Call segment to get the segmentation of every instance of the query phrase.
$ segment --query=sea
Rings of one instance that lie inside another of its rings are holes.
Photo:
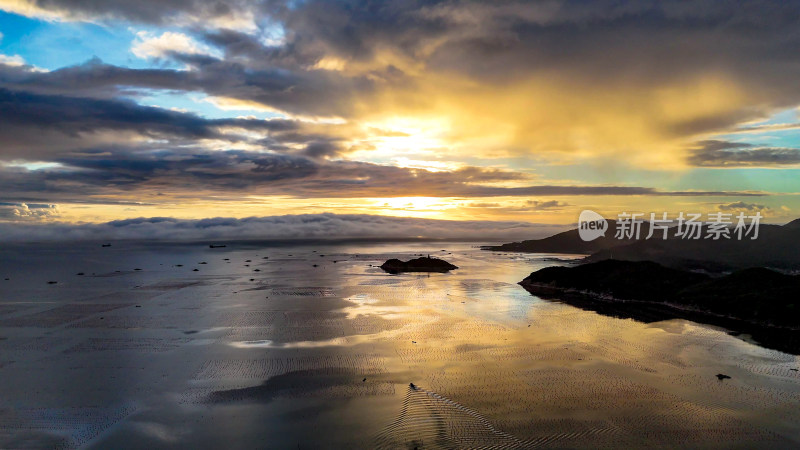
[[[602,314],[534,296],[516,284],[531,272],[547,266],[574,264],[579,255],[500,253],[480,249],[481,242],[238,242],[211,249],[207,243],[114,242],[109,246],[89,242],[3,245],[0,259],[0,448],[190,448],[362,449],[388,448],[800,448],[800,363],[797,356],[771,349],[721,328],[678,319],[646,323]],[[409,259],[422,255],[443,258],[459,267],[447,273],[388,274],[378,267],[389,258]]]

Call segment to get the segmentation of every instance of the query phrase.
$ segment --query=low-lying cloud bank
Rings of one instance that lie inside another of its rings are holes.
[[[326,213],[242,218],[213,218],[194,220],[167,218],[143,218],[113,221],[99,224],[39,223],[0,223],[0,234],[5,242],[132,240],[184,241],[205,240],[221,241],[228,240],[362,239],[398,239],[413,238],[436,239],[472,239],[503,240],[541,237],[565,230],[565,226],[506,221],[453,221],[368,215],[342,215]]]

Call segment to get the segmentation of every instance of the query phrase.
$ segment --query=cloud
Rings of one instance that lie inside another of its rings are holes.
[[[395,239],[416,238],[439,239],[463,239],[472,238],[504,240],[509,238],[542,237],[564,229],[563,227],[522,222],[478,221],[451,221],[364,215],[308,214],[235,219],[231,218],[215,218],[196,220],[185,220],[170,218],[144,218],[115,221],[97,224],[68,224],[60,223],[19,225],[0,221],[0,231],[7,242],[56,241],[138,240],[156,241],[229,240],[348,239]]]
[[[525,203],[533,210],[543,210],[560,209],[570,205],[555,200],[547,201],[530,201],[530,200]]]
[[[250,8],[259,3],[255,1],[241,0],[230,0],[209,2],[204,0],[139,0],[135,1],[121,0],[106,0],[99,2],[79,0],[0,0],[0,9],[17,14],[48,20],[75,21],[105,21],[122,20],[155,24],[183,25],[202,24],[223,27],[251,29],[255,27],[253,14]]]
[[[175,196],[191,196],[197,199],[217,197],[221,194],[280,195],[301,198],[361,198],[423,196],[429,197],[578,196],[668,196],[691,197],[716,196],[759,196],[765,193],[730,191],[664,191],[648,187],[601,185],[525,185],[513,187],[503,187],[496,184],[511,181],[518,183],[530,180],[527,175],[516,172],[467,166],[453,171],[431,171],[344,160],[324,161],[303,156],[238,150],[217,151],[195,148],[106,147],[85,150],[53,159],[59,166],[33,169],[17,166],[0,167],[0,193],[19,198],[47,198],[51,201],[66,201],[90,195],[126,195],[149,196],[166,191]],[[528,209],[554,208],[558,204],[543,202],[524,206]]]
[[[343,159],[325,161],[346,151],[345,136],[353,130],[348,124],[322,124],[293,120],[207,119],[193,114],[140,105],[128,100],[82,97],[14,91],[0,88],[0,119],[4,124],[0,137],[4,141],[3,158],[56,164],[55,168],[44,166],[32,170],[16,167],[5,167],[0,185],[7,196],[19,198],[38,197],[48,193],[78,198],[83,195],[148,194],[169,188],[172,192],[193,193],[200,197],[226,192],[248,191],[261,195],[288,195],[307,198],[314,197],[472,196],[477,197],[578,195],[633,195],[666,196],[754,195],[758,193],[715,191],[666,191],[645,187],[604,185],[592,186],[524,185],[531,177],[521,172],[466,166],[450,170],[432,171],[410,167],[397,167]],[[524,205],[530,210],[553,209],[563,205],[547,202]],[[211,142],[215,148],[204,147],[201,142]],[[497,186],[513,182],[515,186]],[[237,145],[246,149],[229,149]]]
[[[629,2],[462,2],[398,3],[386,8],[373,8],[366,2],[310,1],[297,8],[278,9],[287,31],[286,44],[280,48],[261,48],[231,36],[215,41],[239,55],[261,55],[260,63],[278,63],[296,71],[303,67],[332,67],[327,71],[354,79],[362,76],[374,81],[372,89],[354,90],[353,102],[366,106],[338,112],[358,116],[405,115],[429,118],[444,117],[451,126],[447,141],[481,153],[547,154],[568,160],[589,156],[610,155],[641,165],[682,166],[682,144],[701,135],[722,131],[800,101],[794,82],[799,74],[789,42],[800,45],[800,36],[791,31],[798,23],[798,3],[745,2],[744,6],[705,1]],[[497,147],[490,149],[478,145],[488,140]]]
[[[504,203],[490,202],[472,202],[463,206],[471,208],[489,209],[497,212],[520,213],[555,211],[559,211],[571,205],[561,201],[553,200],[539,201],[541,200],[527,200],[523,201],[513,201]]]
[[[704,167],[762,167],[795,165],[800,164],[800,149],[794,148],[762,147],[746,143],[711,140],[699,142],[697,147],[693,149],[688,159],[689,164]]]
[[[4,145],[0,153],[3,158],[45,159],[93,146],[124,146],[134,142],[158,140],[174,147],[197,145],[199,141],[208,140],[245,144],[260,149],[301,154],[314,157],[329,157],[343,151],[343,137],[349,127],[333,124],[318,124],[286,119],[206,119],[194,114],[155,107],[142,106],[129,100],[77,97],[9,90],[0,87],[0,120],[4,125],[0,132]]]
[[[187,54],[175,53],[171,55],[174,62],[189,66],[194,70],[156,69],[132,69],[105,64],[101,60],[94,58],[81,65],[63,68],[45,73],[36,73],[0,67],[0,84],[10,89],[34,91],[40,93],[75,96],[110,97],[129,92],[131,88],[171,90],[177,92],[202,92],[212,97],[221,97],[247,104],[258,104],[265,108],[310,117],[335,117],[352,115],[358,98],[375,91],[375,82],[366,77],[348,77],[324,71],[289,70],[280,67],[242,60],[227,61],[201,54]]]
[[[442,131],[443,149],[453,156],[465,150],[485,154],[546,154],[566,161],[603,155],[625,158],[636,165],[682,166],[685,144],[800,103],[795,81],[800,74],[794,50],[800,43],[797,29],[800,6],[795,2],[748,1],[742,5],[704,0],[652,2],[576,1],[518,2],[397,2],[379,7],[365,1],[248,2],[244,0],[212,3],[188,0],[173,2],[79,2],[75,0],[38,0],[12,4],[43,8],[73,16],[157,23],[173,21],[175,14],[197,18],[251,16],[260,27],[257,33],[209,25],[191,27],[194,42],[203,41],[221,51],[219,59],[192,50],[174,57],[195,70],[130,69],[93,64],[26,81],[50,89],[93,91],[124,86],[192,91],[252,103],[298,115],[340,117],[350,120],[380,120],[396,116],[443,119],[450,126]],[[268,38],[277,27],[280,39]],[[159,46],[148,53],[164,54]],[[197,47],[184,41],[184,50]]]
[[[797,50],[800,46],[800,3],[751,1],[733,3],[704,0],[642,2],[550,0],[535,2],[411,1],[407,2],[240,0],[206,2],[198,0],[152,1],[0,0],[0,9],[50,20],[82,20],[151,31],[138,32],[130,52],[149,61],[149,68],[120,67],[93,58],[86,63],[39,73],[12,56],[0,61],[0,191],[9,200],[79,201],[96,196],[111,200],[150,199],[161,192],[164,201],[279,195],[300,198],[354,198],[416,196],[473,198],[510,197],[487,209],[544,215],[568,209],[561,196],[704,197],[767,195],[757,190],[693,190],[690,177],[681,177],[678,189],[641,185],[651,172],[706,167],[786,167],[800,163],[799,149],[709,140],[722,133],[779,131],[796,125],[755,125],[776,112],[799,105]],[[135,99],[165,92],[208,100],[196,110],[251,110],[284,115],[277,120],[219,119],[137,104]],[[588,181],[564,180],[556,166],[575,165],[577,174],[599,167]],[[611,167],[631,169],[623,181]],[[526,205],[521,197],[540,198]]]
[[[130,51],[136,56],[143,59],[160,59],[168,57],[174,54],[202,54],[211,56],[215,56],[215,51],[211,48],[198,42],[189,36],[185,34],[177,32],[164,32],[158,36],[151,32],[147,31],[138,31]]]
[[[25,60],[21,56],[17,55],[10,55],[0,54],[0,64],[4,65],[20,67],[18,66],[25,66],[26,64]]]
[[[127,129],[146,134],[172,134],[195,138],[203,138],[216,136],[208,122],[194,115],[169,111],[161,108],[140,106],[130,101],[92,99],[88,98],[44,95],[0,89],[0,116],[4,123],[13,126],[34,127],[47,130],[53,130],[69,135],[74,135],[84,132],[92,132],[106,129],[115,131]]]
[[[57,218],[59,214],[57,205],[51,204],[34,204],[18,203],[0,202],[0,222],[5,221],[32,221]]]
[[[761,204],[749,203],[739,201],[735,202],[726,204],[720,204],[717,208],[721,211],[734,211],[738,212],[743,211],[753,212],[758,211],[766,211],[771,209],[765,205]]]

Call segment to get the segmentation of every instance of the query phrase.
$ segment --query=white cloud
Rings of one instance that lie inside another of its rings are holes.
[[[30,0],[0,0],[0,8],[4,11],[28,17],[38,18],[40,19],[52,21],[60,20],[64,19],[67,14],[62,9],[49,9],[40,7]]]
[[[140,31],[136,33],[136,37],[132,44],[131,51],[135,56],[144,59],[158,59],[168,57],[170,53],[201,54],[219,56],[218,52],[206,45],[200,43],[185,34],[177,32],[163,32],[160,36],[148,31]]]
[[[0,54],[0,64],[11,66],[21,67],[26,65],[25,60],[21,56],[17,55],[10,55]]]
[[[207,96],[202,99],[202,101],[209,103],[218,109],[226,111],[254,111],[281,114],[281,112],[269,106],[257,102],[244,99],[239,99],[230,97],[216,96]]]
[[[25,70],[32,72],[46,72],[49,70],[28,64],[22,56],[18,55],[10,55],[0,54],[0,65],[4,65],[9,66],[22,68]]]

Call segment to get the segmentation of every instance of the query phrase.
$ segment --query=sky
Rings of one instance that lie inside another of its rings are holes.
[[[558,0],[483,2],[472,1],[136,0],[0,0],[0,219],[6,230],[13,226],[125,223],[130,219],[164,217],[196,224],[200,219],[344,215],[348,224],[375,215],[417,219],[446,234],[446,229],[421,219],[508,224],[574,224],[581,210],[591,209],[612,218],[623,212],[732,212],[763,213],[767,222],[784,223],[800,216],[800,1],[580,1]]]

